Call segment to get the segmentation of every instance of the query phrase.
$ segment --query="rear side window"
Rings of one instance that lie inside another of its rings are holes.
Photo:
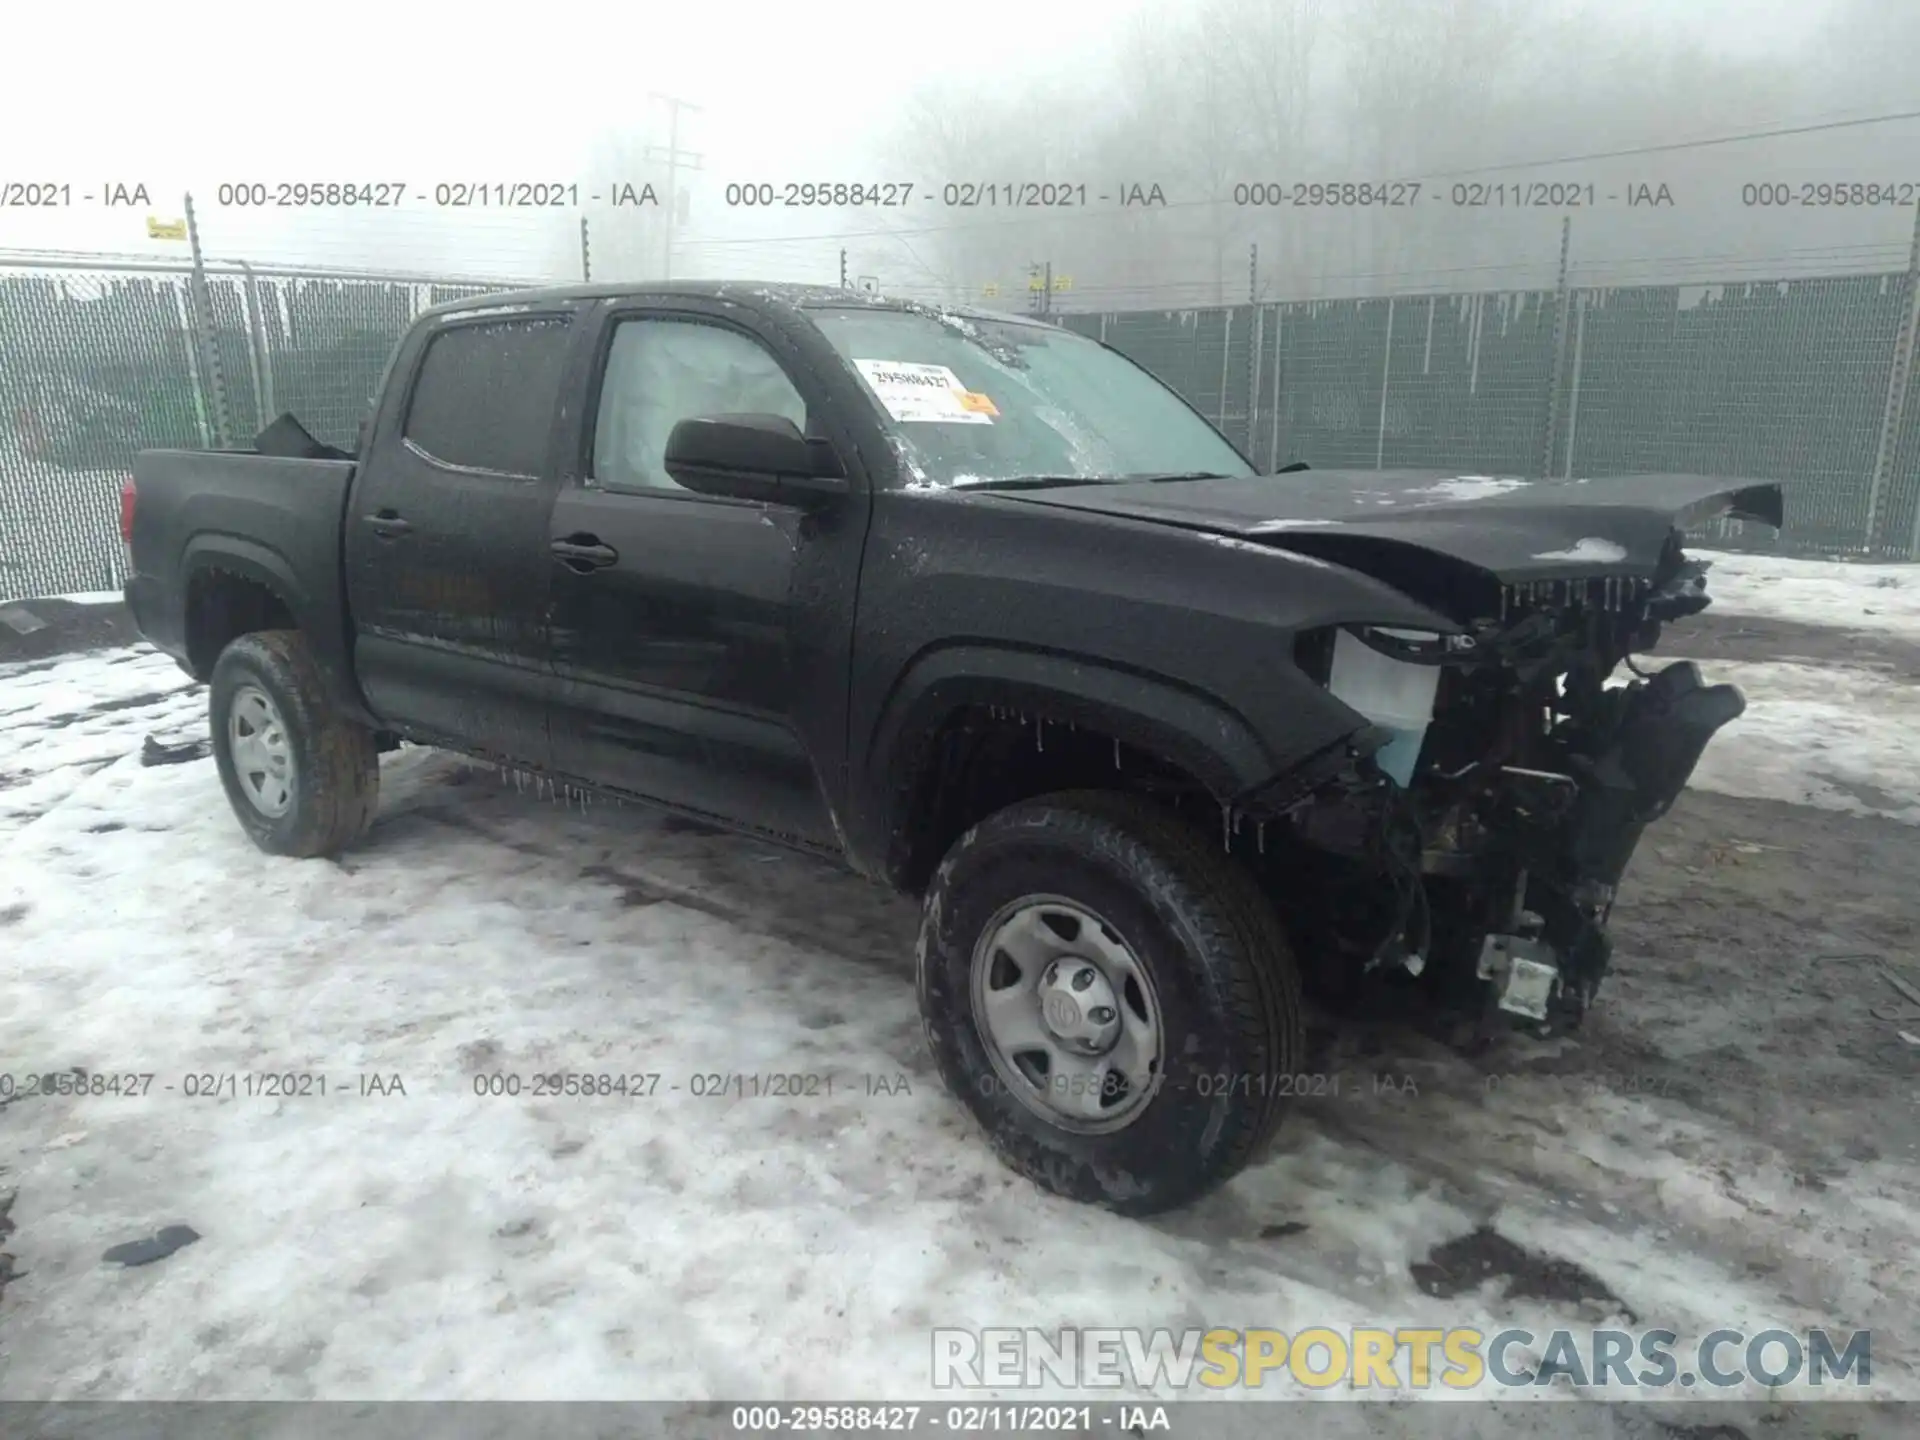
[[[430,457],[446,464],[529,477],[544,474],[570,323],[566,317],[536,317],[456,325],[439,333],[429,342],[414,389],[404,429],[405,437]]]

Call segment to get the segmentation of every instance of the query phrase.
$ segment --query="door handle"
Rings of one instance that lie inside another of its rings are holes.
[[[619,558],[617,550],[600,542],[597,536],[582,534],[551,542],[550,548],[557,560],[579,573],[586,573],[615,565]]]
[[[381,538],[395,538],[411,533],[412,525],[392,509],[382,509],[373,513],[363,516],[363,521],[373,529]]]

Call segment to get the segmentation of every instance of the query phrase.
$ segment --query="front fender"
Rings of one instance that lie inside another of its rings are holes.
[[[1092,729],[1180,767],[1226,804],[1261,788],[1302,759],[1366,728],[1366,720],[1301,674],[1303,698],[1297,733],[1263,739],[1246,717],[1224,701],[1165,678],[1078,657],[1001,645],[954,643],[923,654],[902,674],[881,710],[865,750],[867,758],[849,815],[849,848],[857,867],[870,874],[891,876],[904,859],[897,851],[927,746],[949,718],[966,707],[988,706],[1045,714],[1050,721]]]

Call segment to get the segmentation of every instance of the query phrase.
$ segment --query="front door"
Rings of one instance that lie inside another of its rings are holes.
[[[844,745],[845,686],[865,497],[822,513],[694,494],[668,478],[662,464],[668,433],[681,418],[724,413],[777,413],[808,431],[809,401],[767,340],[717,315],[638,309],[606,316],[580,473],[561,487],[551,515],[555,767],[563,773],[810,846],[837,849],[832,807]]]
[[[546,616],[551,569],[547,525],[556,487],[552,457],[560,385],[572,336],[570,315],[465,320],[455,315],[395,368],[393,394],[377,419],[344,519],[348,589],[356,629],[355,670],[373,712],[413,738],[436,741],[534,767],[550,763],[548,723],[553,679],[549,663]]]

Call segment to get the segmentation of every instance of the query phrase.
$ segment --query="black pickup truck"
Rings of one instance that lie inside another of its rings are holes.
[[[651,803],[808,850],[923,900],[918,996],[937,1066],[1009,1164],[1055,1192],[1143,1215],[1187,1202],[1245,1166],[1280,1117],[1304,1059],[1302,985],[1339,1006],[1381,986],[1546,1032],[1574,1025],[1602,980],[1614,890],[1645,825],[1672,804],[1710,737],[1744,702],[1685,663],[1615,679],[1669,622],[1704,608],[1703,565],[1682,553],[1682,528],[1719,513],[1781,524],[1775,486],[1680,474],[1534,483],[1431,473],[1258,470],[1180,397],[1115,351],[1051,324],[816,288],[686,284],[556,289],[462,301],[426,312],[399,343],[354,455],[328,449],[284,416],[248,452],[141,452],[122,510],[133,566],[126,598],[144,635],[208,684],[217,769],[242,826],[269,853],[315,857],[349,845],[374,817],[381,752],[411,741]]]

